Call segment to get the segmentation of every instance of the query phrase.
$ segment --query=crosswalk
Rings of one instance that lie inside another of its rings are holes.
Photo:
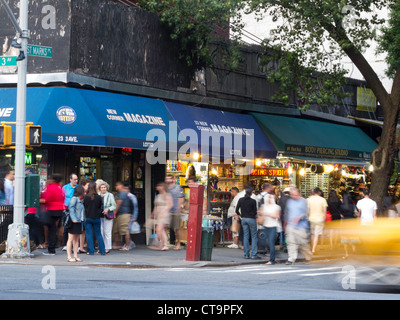
[[[261,265],[243,266],[221,267],[194,268],[167,268],[166,271],[171,272],[182,272],[186,273],[193,272],[199,272],[211,274],[238,274],[242,273],[266,276],[279,275],[285,275],[294,274],[303,277],[309,277],[324,276],[335,275],[348,272],[341,266],[317,267],[303,266],[305,265],[293,266],[277,265],[271,266],[267,266],[259,264]]]

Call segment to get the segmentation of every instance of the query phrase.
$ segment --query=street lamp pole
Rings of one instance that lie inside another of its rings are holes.
[[[17,105],[16,116],[16,132],[15,155],[15,182],[14,205],[14,214],[13,223],[9,227],[7,241],[7,248],[4,256],[14,258],[23,258],[31,256],[30,248],[29,227],[24,223],[25,191],[25,138],[26,116],[27,67],[27,54],[28,40],[30,36],[28,28],[28,9],[29,7],[28,0],[20,0],[20,30],[23,32],[20,34],[21,44],[21,52],[25,57],[18,61]]]

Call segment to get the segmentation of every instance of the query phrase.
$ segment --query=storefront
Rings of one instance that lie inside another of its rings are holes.
[[[214,240],[216,243],[223,242],[229,238],[229,229],[225,225],[227,218],[227,212],[232,200],[230,191],[235,186],[242,192],[245,182],[249,181],[255,158],[260,157],[276,158],[276,149],[266,136],[252,116],[217,110],[165,102],[166,106],[177,123],[179,140],[175,159],[168,161],[165,172],[176,175],[176,182],[181,185],[185,192],[188,193],[187,179],[195,174],[198,183],[205,185],[204,203],[203,208],[204,220],[203,225],[215,224],[217,229]]]
[[[264,159],[257,159],[260,168],[265,169],[287,170],[283,172],[284,177],[280,180],[278,175],[274,181],[281,188],[293,183],[299,187],[301,194],[307,198],[313,188],[319,187],[327,198],[330,190],[334,190],[340,193],[344,191],[358,193],[360,189],[368,186],[370,175],[371,155],[373,150],[377,147],[377,143],[365,134],[360,128],[318,121],[255,113],[251,113],[262,128],[266,135],[270,138],[277,150],[278,154],[276,162]]]
[[[114,192],[115,181],[124,181],[129,183],[139,202],[139,222],[144,223],[145,219],[151,214],[152,202],[152,167],[146,160],[146,149],[156,141],[147,138],[147,133],[153,130],[165,132],[165,139],[168,139],[168,130],[169,122],[173,120],[163,102],[158,100],[118,94],[80,89],[59,87],[27,88],[27,121],[42,126],[42,147],[26,151],[26,163],[27,173],[36,173],[40,175],[41,186],[44,187],[48,178],[55,173],[64,174],[65,182],[69,182],[68,178],[71,173],[76,173],[80,179],[84,178],[94,181],[98,179],[102,179],[109,183]],[[16,89],[0,89],[0,121],[7,122],[15,122],[16,110]],[[0,151],[0,166],[4,168],[14,166],[14,149]],[[13,126],[13,142],[15,139],[15,130]]]

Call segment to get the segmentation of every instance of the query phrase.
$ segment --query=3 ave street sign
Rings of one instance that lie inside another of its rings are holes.
[[[52,47],[39,46],[35,45],[30,45],[28,44],[27,54],[31,56],[34,56],[46,58],[52,58],[52,55],[53,51]]]
[[[1,56],[0,59],[0,67],[4,67],[17,66],[17,57],[15,56]]]

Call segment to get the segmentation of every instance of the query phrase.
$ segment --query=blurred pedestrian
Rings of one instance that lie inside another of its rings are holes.
[[[343,194],[341,208],[341,214],[342,220],[352,219],[356,218],[355,213],[356,208],[353,202],[352,198],[350,194],[346,192],[346,193]],[[358,240],[347,233],[342,232],[341,237],[341,243],[343,244],[344,248],[345,254],[342,259],[347,259],[349,255],[348,248],[349,244],[352,248],[353,255],[355,253],[356,249],[356,244],[360,242]]]
[[[157,184],[156,189],[158,192],[155,199],[154,204],[154,208],[152,216],[155,220],[156,226],[156,233],[160,243],[159,249],[162,251],[168,251],[168,238],[166,230],[171,222],[171,209],[173,206],[173,199],[172,195],[168,191],[168,187],[166,183],[162,182]]]
[[[84,188],[78,184],[74,190],[73,196],[70,200],[69,205],[69,211],[68,226],[67,231],[68,229],[67,254],[67,262],[79,262],[83,261],[78,257],[79,238],[82,232],[83,224],[85,220],[85,209],[82,201],[85,194]],[[71,255],[73,246],[73,258]]]
[[[105,249],[104,242],[103,238],[101,234],[101,218],[103,210],[102,198],[97,194],[95,182],[89,182],[88,193],[84,197],[83,204],[84,204],[86,220],[85,220],[84,224],[86,232],[87,247],[88,251],[87,254],[92,255],[94,254],[95,250],[93,238],[93,234],[95,235],[98,245],[100,254],[105,256]]]
[[[228,209],[228,211],[227,218],[230,219],[230,225],[236,224],[232,232],[233,243],[232,244],[227,247],[229,248],[238,249],[239,247],[239,232],[235,232],[240,230],[240,220],[236,214],[236,209],[237,203],[239,199],[235,196],[239,193],[239,189],[237,187],[233,187],[230,192],[231,194],[231,198],[232,200]]]
[[[127,192],[129,200],[131,201],[131,216],[128,225],[129,230],[131,230],[132,223],[137,222],[139,212],[138,201],[136,195],[132,193],[132,188],[128,183],[124,183],[125,191]],[[132,249],[136,247],[136,243],[135,245],[130,235],[129,248],[130,249]]]
[[[103,215],[101,218],[101,233],[104,241],[106,254],[108,254],[112,248],[112,233],[113,221],[115,217],[116,203],[115,199],[113,194],[109,192],[109,186],[107,182],[103,181],[99,185],[100,195],[103,200]]]
[[[5,175],[4,182],[4,189],[6,201],[7,206],[8,205],[13,205],[14,203],[14,188],[13,183],[15,176],[14,171],[12,170],[8,170]]]
[[[173,205],[171,209],[171,217],[170,228],[175,236],[175,246],[174,250],[180,250],[181,248],[181,210],[184,203],[184,194],[180,185],[175,184],[175,176],[170,174],[166,176],[165,181],[168,187],[168,191],[171,195],[173,200]],[[187,176],[190,177],[191,175]]]
[[[281,228],[282,232],[280,234],[280,249],[284,251],[288,251],[287,250],[285,243],[286,242],[284,229],[285,222],[287,219],[287,212],[286,208],[287,202],[290,198],[290,189],[291,188],[287,187],[283,190],[283,192],[278,202],[278,204],[281,208],[281,215],[280,219],[281,223]]]
[[[246,188],[244,198],[240,198],[237,205],[236,210],[236,214],[240,215],[242,224],[243,232],[244,258],[247,259],[261,259],[257,254],[257,224],[256,220],[257,214],[257,201],[251,198],[252,194],[252,188]],[[251,253],[250,250],[250,246],[249,241],[251,236]]]
[[[115,186],[118,192],[118,196],[116,200],[116,207],[115,211],[116,213],[116,217],[113,222],[113,233],[112,238],[113,244],[113,248],[117,249],[118,247],[120,251],[129,251],[130,238],[129,223],[132,213],[131,202],[126,191],[124,183],[120,181],[118,181]],[[121,236],[125,242],[124,246],[121,245]]]
[[[356,206],[359,211],[360,215],[360,221],[361,225],[367,225],[372,224],[377,215],[377,205],[375,201],[370,198],[370,193],[369,189],[364,188],[363,191],[364,198],[358,201]]]
[[[311,238],[312,246],[312,252],[314,255],[318,243],[319,237],[322,237],[326,218],[327,210],[328,205],[326,199],[319,195],[319,187],[312,190],[311,196],[307,199],[308,215],[308,219],[311,225],[310,227],[312,239]]]
[[[265,264],[272,265],[276,263],[275,258],[275,244],[277,236],[277,230],[280,224],[281,209],[280,206],[275,203],[275,199],[274,195],[268,194],[264,198],[264,204],[262,210],[264,217],[264,221],[263,225],[266,229],[266,233],[268,241],[268,245],[270,253],[270,257],[268,262]]]
[[[340,220],[342,215],[341,210],[341,202],[336,191],[332,189],[329,193],[327,202],[328,206],[328,209],[327,209],[331,216],[331,221],[336,221]],[[338,233],[336,229],[330,228],[329,233],[329,237],[331,249],[335,246],[336,246],[337,241]]]
[[[62,178],[61,174],[54,174],[50,180],[51,182],[47,186],[43,194],[42,201],[45,204],[47,217],[46,222],[48,229],[48,236],[49,240],[48,247],[48,251],[42,254],[49,255],[56,255],[57,235],[57,223],[63,216],[64,211],[65,207],[64,203],[65,199],[64,193],[61,186]]]
[[[5,179],[0,178],[0,205],[7,205],[6,195],[5,192]]]
[[[285,227],[286,236],[288,251],[288,260],[285,264],[290,265],[294,264],[297,258],[299,248],[307,261],[311,261],[312,254],[310,250],[309,232],[309,228],[307,200],[301,197],[300,192],[297,188],[291,188],[290,193],[291,198],[287,202],[287,219]]]

